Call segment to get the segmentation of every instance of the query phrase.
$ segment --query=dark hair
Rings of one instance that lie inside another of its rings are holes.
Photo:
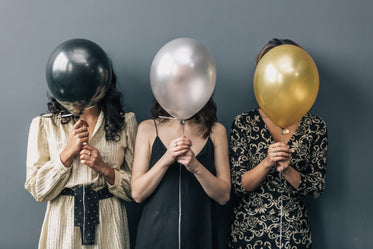
[[[282,45],[294,45],[300,47],[301,47],[300,45],[293,41],[289,39],[280,39],[274,38],[266,44],[257,55],[255,59],[255,65],[257,65],[262,57],[270,50],[275,47]]]
[[[107,141],[113,141],[117,142],[120,138],[119,134],[123,127],[124,123],[124,112],[121,103],[121,93],[117,90],[116,85],[116,77],[113,71],[112,76],[112,80],[108,90],[105,95],[98,103],[98,105],[104,114],[104,123],[105,137]],[[54,98],[50,96],[50,100],[47,105],[49,112],[55,116],[62,114],[69,114],[69,111],[65,108]],[[69,123],[73,116],[68,116],[70,117],[61,118],[61,123],[64,124]]]
[[[203,138],[207,138],[210,134],[212,129],[212,127],[217,121],[217,114],[216,116],[217,107],[215,103],[212,98],[210,98],[206,105],[196,114],[191,118],[190,119],[194,118],[197,122],[198,123],[203,125],[203,127],[199,132],[202,134]],[[157,99],[153,99],[153,101],[151,109],[151,113],[154,119],[161,117],[160,116],[172,117],[171,116],[167,111],[162,108],[160,104],[155,100]],[[160,123],[161,122],[165,121],[168,119],[161,119]]]

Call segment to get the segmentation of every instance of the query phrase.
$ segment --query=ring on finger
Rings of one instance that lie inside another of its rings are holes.
[[[88,155],[89,156],[91,156],[91,152],[89,150]]]
[[[277,147],[276,148],[275,146],[274,151],[277,152]]]
[[[177,147],[178,146],[178,142],[175,142],[175,147]]]

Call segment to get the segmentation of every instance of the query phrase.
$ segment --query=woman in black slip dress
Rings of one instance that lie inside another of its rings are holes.
[[[215,201],[222,205],[230,199],[230,173],[228,155],[228,145],[225,127],[216,121],[216,106],[211,98],[203,109],[190,119],[185,121],[184,128],[178,120],[172,119],[158,118],[164,116],[171,116],[154,100],[152,108],[152,115],[155,119],[143,121],[139,126],[135,146],[135,154],[131,186],[133,199],[139,203],[144,201],[144,208],[138,226],[136,244],[135,249],[218,249],[215,219]]]

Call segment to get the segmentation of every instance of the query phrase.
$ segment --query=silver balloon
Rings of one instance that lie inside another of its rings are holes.
[[[54,49],[48,60],[46,70],[46,76],[49,89],[55,99],[74,115],[77,116],[81,114],[85,108],[88,108],[94,105],[102,99],[110,85],[112,74],[112,69],[111,64],[106,54],[103,49],[93,42],[85,39],[73,39],[64,42]]]
[[[203,108],[210,98],[215,88],[216,76],[216,70],[214,61],[212,56],[206,48],[199,42],[193,39],[187,38],[180,38],[171,41],[164,45],[158,52],[153,60],[150,71],[150,77],[151,87],[154,95],[159,104],[173,117],[180,120],[186,120],[194,115]]]

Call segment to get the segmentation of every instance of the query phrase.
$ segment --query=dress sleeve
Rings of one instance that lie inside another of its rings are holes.
[[[131,177],[132,165],[134,157],[134,149],[135,139],[137,128],[137,123],[136,118],[134,113],[125,113],[125,126],[124,131],[122,134],[123,137],[120,139],[126,139],[126,145],[123,164],[120,169],[115,169],[115,181],[113,185],[107,183],[108,185],[109,191],[117,197],[126,201],[132,201],[131,192],[130,181],[131,183]]]
[[[299,187],[296,191],[297,193],[305,196],[308,195],[317,198],[322,194],[325,188],[326,165],[327,161],[328,140],[327,127],[325,122],[320,119],[316,119],[318,120],[314,127],[316,127],[313,132],[313,140],[310,151],[311,155],[308,167],[303,171],[299,172],[301,177],[301,179]]]
[[[25,187],[28,192],[39,202],[49,201],[57,197],[64,188],[70,176],[71,168],[65,167],[60,160],[59,155],[53,158],[50,157],[50,153],[46,131],[47,127],[44,124],[43,117],[38,117],[33,119],[30,126],[28,140],[26,166],[26,178]]]
[[[243,187],[241,182],[241,178],[244,173],[248,171],[248,144],[246,130],[245,126],[243,123],[243,119],[241,115],[238,115],[232,123],[230,137],[229,151],[231,166],[232,188],[234,194],[239,196],[247,192]]]

